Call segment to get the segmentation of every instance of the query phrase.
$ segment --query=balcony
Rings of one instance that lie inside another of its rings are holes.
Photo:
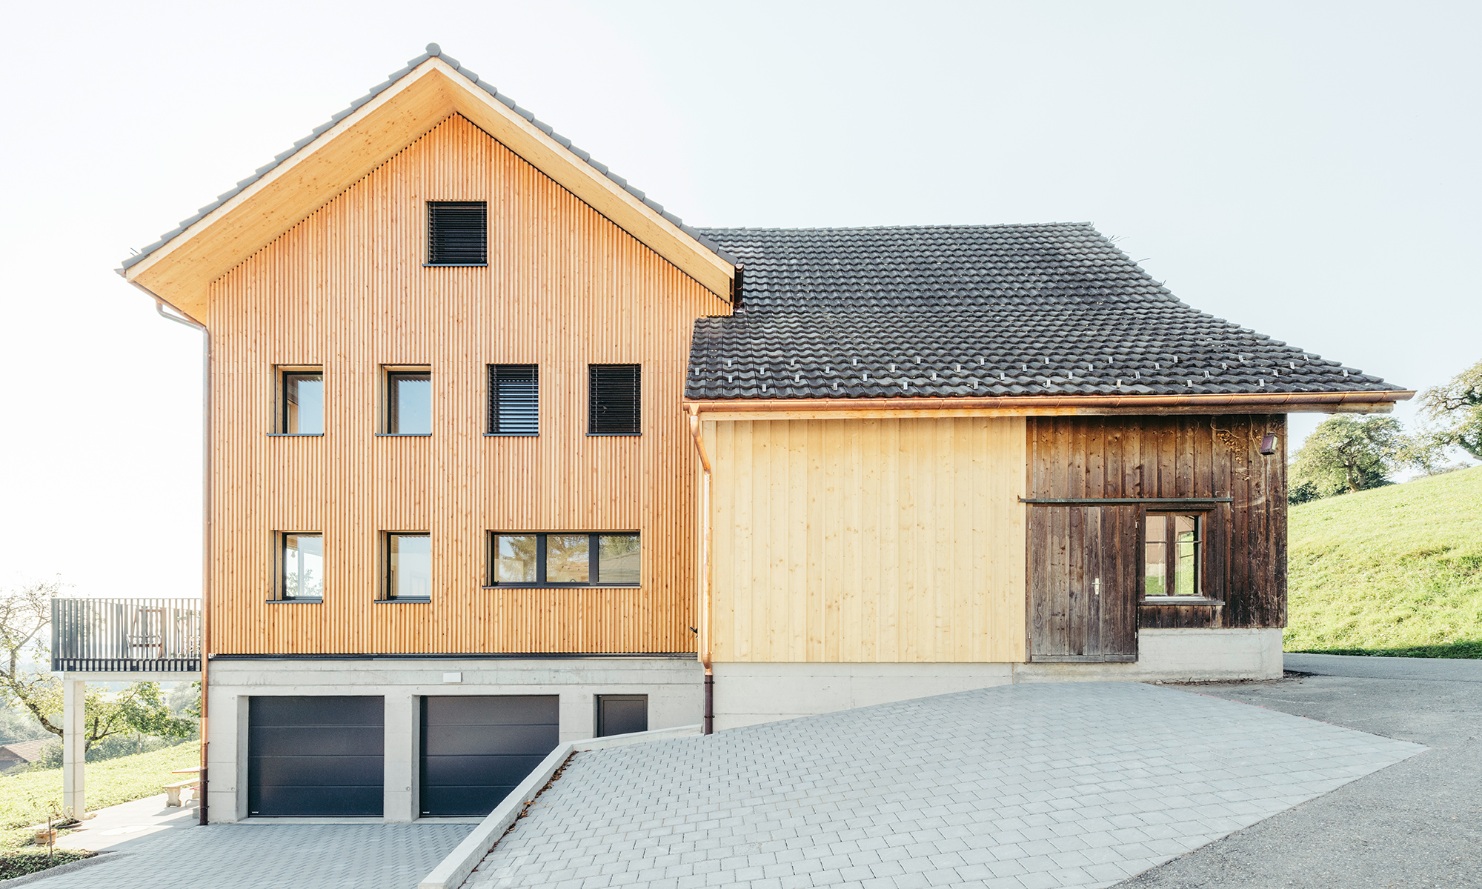
[[[51,647],[53,672],[97,674],[196,673],[200,671],[201,629],[201,601],[197,598],[60,598],[52,598]]]

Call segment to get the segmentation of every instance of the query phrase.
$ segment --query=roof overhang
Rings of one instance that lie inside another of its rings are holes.
[[[918,417],[1205,414],[1212,413],[1384,413],[1392,410],[1395,402],[1413,397],[1415,391],[1389,390],[1372,392],[1214,394],[1179,396],[1146,395],[1142,396],[1029,396],[986,398],[909,398],[816,400],[802,399],[739,399],[685,400],[686,411],[709,420],[795,419],[890,419]]]
[[[570,149],[547,129],[502,102],[441,57],[431,55],[229,198],[140,258],[130,260],[119,272],[194,320],[204,319],[210,284],[353,185],[425,133],[455,114],[463,116],[721,298],[730,301],[735,270],[731,263]]]

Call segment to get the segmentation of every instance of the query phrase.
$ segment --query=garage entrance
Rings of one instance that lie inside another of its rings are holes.
[[[424,816],[485,816],[559,744],[558,696],[430,696],[421,698],[420,814]]]
[[[252,817],[291,816],[380,817],[383,813],[384,765],[384,698],[365,696],[254,696],[249,699],[248,736],[248,811]]]

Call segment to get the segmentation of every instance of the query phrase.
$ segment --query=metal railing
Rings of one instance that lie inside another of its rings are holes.
[[[51,646],[53,671],[130,673],[135,672],[200,672],[201,604],[199,598],[58,598],[52,598]]]

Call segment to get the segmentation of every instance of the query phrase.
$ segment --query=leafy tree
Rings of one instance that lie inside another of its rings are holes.
[[[50,655],[46,645],[50,615],[50,599],[62,589],[59,581],[33,583],[20,589],[0,591],[0,706],[18,706],[31,714],[45,731],[62,737],[62,683],[48,671]],[[173,714],[156,682],[138,682],[115,694],[108,694],[94,684],[87,688],[84,705],[86,736],[85,749],[108,737],[128,733],[135,733],[182,739],[189,737],[196,727],[194,720]]]
[[[1459,446],[1474,458],[1482,459],[1482,362],[1481,360],[1443,385],[1426,390],[1421,396],[1421,410],[1426,417],[1439,423],[1441,428],[1435,435],[1436,442],[1442,447]]]
[[[1428,447],[1406,435],[1400,422],[1390,417],[1356,417],[1339,415],[1332,417],[1320,424],[1303,444],[1293,463],[1289,499],[1295,502],[1349,492],[1355,492],[1389,484],[1388,476],[1405,465],[1428,465],[1430,459]]]

